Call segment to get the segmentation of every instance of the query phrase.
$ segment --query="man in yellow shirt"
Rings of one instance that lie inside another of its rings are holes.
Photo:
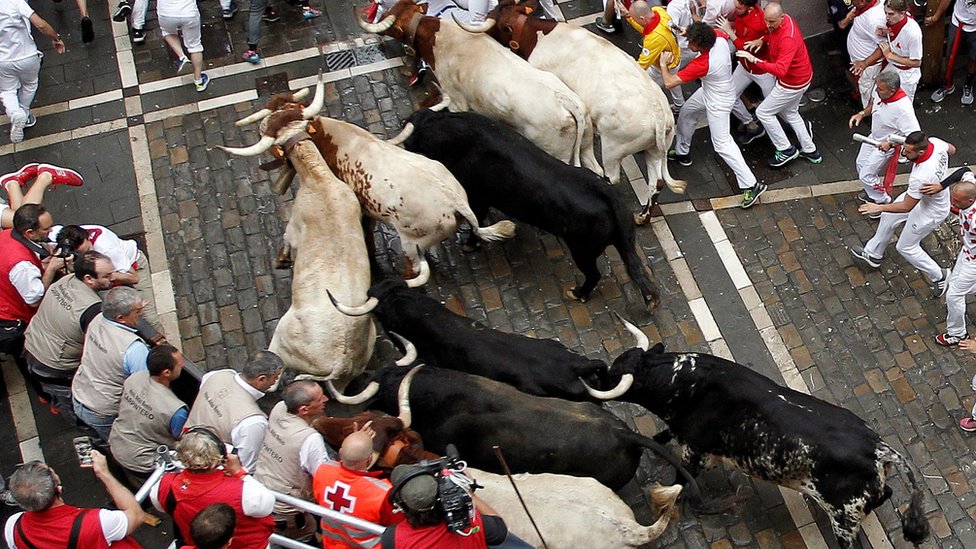
[[[658,62],[662,52],[667,51],[671,52],[673,59],[668,65],[668,70],[673,73],[677,71],[683,60],[681,54],[681,50],[671,25],[671,18],[664,7],[652,7],[644,0],[637,0],[631,3],[629,9],[625,8],[621,0],[615,0],[618,9],[621,13],[625,13],[627,22],[642,35],[642,49],[637,61],[640,66],[649,73],[654,81],[663,87],[663,80]]]

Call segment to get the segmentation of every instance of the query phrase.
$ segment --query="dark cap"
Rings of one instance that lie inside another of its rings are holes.
[[[437,481],[428,469],[417,465],[399,465],[393,471],[390,478],[393,486],[390,496],[391,500],[399,501],[411,511],[422,512],[432,509],[437,499],[438,489]]]

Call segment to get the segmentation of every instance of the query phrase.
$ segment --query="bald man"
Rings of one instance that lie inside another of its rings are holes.
[[[943,346],[955,346],[968,337],[965,316],[967,295],[976,293],[976,205],[976,178],[971,170],[967,167],[958,170],[945,179],[941,184],[931,185],[934,192],[936,187],[943,188],[951,185],[950,202],[953,208],[958,210],[962,240],[962,246],[957,257],[946,295],[946,303],[948,312],[946,331],[936,337],[936,342]],[[928,186],[923,191],[928,191]]]
[[[356,431],[345,438],[339,451],[340,461],[322,463],[313,476],[313,492],[318,505],[381,525],[387,526],[403,520],[403,514],[394,514],[392,505],[386,497],[392,486],[388,480],[378,478],[380,472],[367,471],[373,462],[373,442],[370,432]],[[370,546],[377,537],[351,527],[340,528],[322,520],[323,549],[353,549]]]

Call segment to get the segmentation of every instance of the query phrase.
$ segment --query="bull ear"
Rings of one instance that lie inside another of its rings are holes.
[[[428,3],[424,3],[419,5],[420,11],[422,14],[426,15],[428,11]]]
[[[663,342],[658,342],[646,353],[653,355],[662,354],[666,351]]]

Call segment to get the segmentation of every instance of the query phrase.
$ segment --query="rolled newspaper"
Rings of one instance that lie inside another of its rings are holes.
[[[853,134],[854,141],[869,144],[877,147],[881,141],[873,139],[868,134],[868,136],[860,134]],[[905,140],[905,137],[895,134],[891,134],[883,138],[893,144],[904,144]]]

